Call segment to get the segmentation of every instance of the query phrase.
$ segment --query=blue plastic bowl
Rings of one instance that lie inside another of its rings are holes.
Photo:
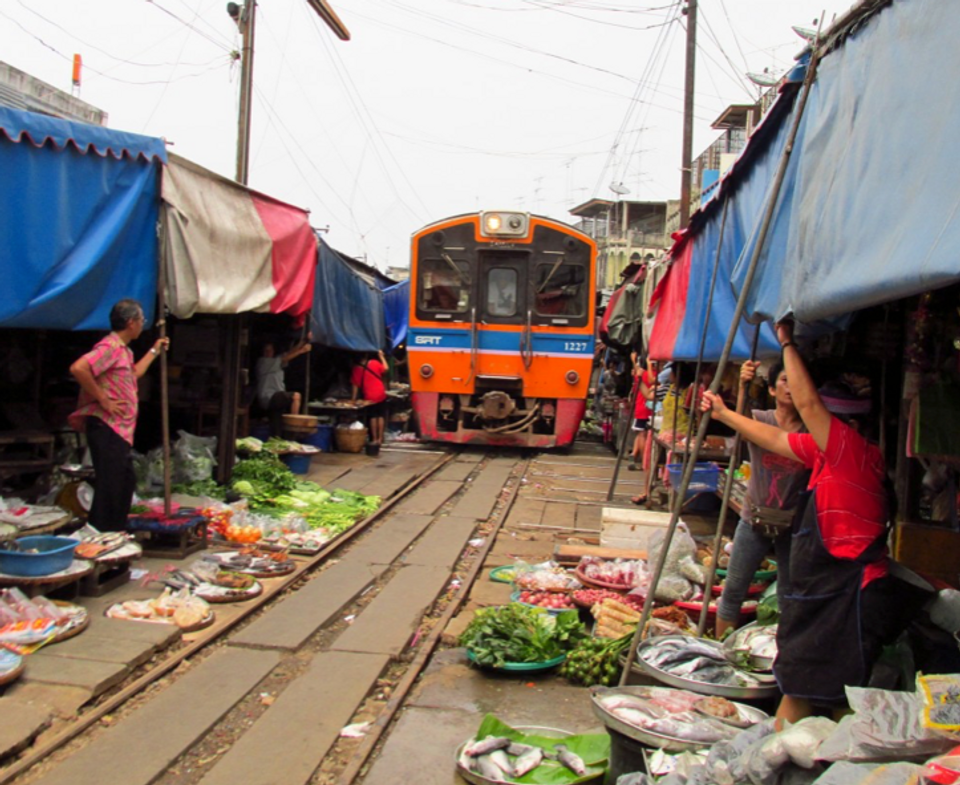
[[[47,535],[22,537],[17,540],[18,546],[24,551],[37,551],[34,553],[0,550],[0,572],[12,575],[31,577],[49,575],[67,569],[73,560],[78,541],[70,538]]]

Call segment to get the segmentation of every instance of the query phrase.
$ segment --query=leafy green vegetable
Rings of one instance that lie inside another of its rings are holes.
[[[186,483],[176,483],[171,486],[171,492],[194,496],[205,496],[216,499],[223,500],[225,496],[226,489],[219,485],[212,479],[207,479]]]
[[[505,606],[480,609],[460,637],[459,644],[471,650],[480,666],[502,667],[506,662],[519,663],[544,662],[555,658],[574,648],[587,635],[576,610],[564,611],[554,616],[550,615],[546,609],[528,607],[515,603]]]
[[[381,498],[344,490],[327,491],[317,484],[309,481],[298,481],[295,475],[272,453],[264,451],[238,463],[234,470],[233,490],[245,497],[253,511],[281,519],[289,515],[301,516],[311,528],[325,530],[332,536],[347,529],[380,507]]]

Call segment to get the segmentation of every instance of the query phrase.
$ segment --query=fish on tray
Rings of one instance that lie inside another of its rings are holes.
[[[557,761],[571,770],[576,772],[575,766],[580,766],[586,771],[585,765],[581,759],[561,744],[556,745],[554,751],[547,751],[538,746],[519,743],[506,737],[497,737],[490,735],[481,740],[475,740],[468,743],[463,749],[461,764],[485,778],[494,782],[509,782],[521,777],[540,766],[546,759]]]

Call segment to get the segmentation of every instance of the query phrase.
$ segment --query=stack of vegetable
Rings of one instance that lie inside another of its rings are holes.
[[[629,632],[618,639],[589,638],[581,642],[568,656],[561,670],[561,674],[572,682],[587,686],[600,685],[609,686],[617,683],[621,670],[619,655],[629,647],[632,636]]]
[[[508,663],[543,663],[565,654],[588,636],[576,611],[563,611],[555,615],[549,615],[545,609],[533,608],[514,603],[506,606],[479,609],[458,642],[470,651],[478,665],[499,668]]]
[[[351,527],[354,523],[375,511],[380,505],[380,497],[365,495],[340,489],[329,492],[316,483],[300,481],[276,455],[265,450],[245,460],[238,462],[234,469],[232,489],[247,499],[251,511],[279,518],[295,515],[303,518],[311,529],[324,529],[332,536]]]

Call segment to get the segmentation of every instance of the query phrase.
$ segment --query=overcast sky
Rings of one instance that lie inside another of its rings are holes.
[[[632,199],[652,200],[678,197],[684,61],[684,18],[673,0],[329,0],[353,37],[340,42],[303,0],[261,0],[258,6],[250,186],[310,211],[313,225],[329,229],[328,240],[335,248],[379,266],[408,266],[409,236],[423,225],[448,216],[483,209],[521,209],[572,222],[570,207],[592,198],[614,198],[609,185],[623,184]],[[240,48],[238,31],[221,0],[4,0],[0,8],[0,59],[69,92],[72,54],[81,53],[85,68],[79,97],[109,113],[109,127],[167,138],[171,150],[225,176],[235,175],[239,65],[230,54]],[[790,25],[811,27],[824,10],[827,23],[850,6],[852,0],[700,0],[696,93],[695,156],[718,135],[709,125],[727,105],[755,100],[759,90],[744,77],[745,72],[784,72],[803,45]]]

